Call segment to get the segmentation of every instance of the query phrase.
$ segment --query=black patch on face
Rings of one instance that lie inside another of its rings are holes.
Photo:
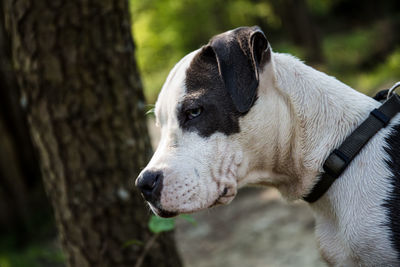
[[[392,175],[390,178],[393,188],[389,198],[385,200],[384,207],[386,208],[389,220],[388,225],[391,231],[391,240],[393,248],[397,251],[399,261],[400,259],[400,124],[394,126],[391,135],[386,138],[387,147],[384,148],[390,158],[386,162],[391,171]]]
[[[200,52],[195,56],[186,72],[186,96],[178,106],[178,118],[180,126],[185,130],[198,132],[202,137],[207,137],[216,132],[220,132],[228,135],[239,132],[239,117],[245,115],[254,104],[256,99],[259,77],[259,71],[270,59],[270,51],[267,40],[261,30],[257,27],[243,27],[224,34],[218,35],[211,39],[210,43],[202,48]],[[192,119],[187,115],[189,110],[194,110],[201,107],[201,114]]]
[[[186,86],[187,90],[185,95],[185,99],[178,105],[178,119],[182,129],[190,131],[197,131],[202,137],[207,137],[216,132],[220,132],[228,135],[239,132],[239,124],[238,120],[241,114],[236,110],[232,100],[219,74],[218,67],[215,56],[210,48],[206,48],[206,50],[199,53],[194,58],[186,72]],[[197,108],[202,106],[202,113],[197,117],[188,121],[185,111]]]

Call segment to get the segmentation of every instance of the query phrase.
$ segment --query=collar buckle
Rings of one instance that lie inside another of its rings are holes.
[[[343,153],[339,150],[335,149],[329,156],[326,160],[323,166],[324,171],[335,178],[338,178],[342,172],[343,172],[350,162],[350,159]]]

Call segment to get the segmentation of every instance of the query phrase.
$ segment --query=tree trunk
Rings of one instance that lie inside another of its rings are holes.
[[[134,266],[146,246],[137,245],[123,246],[127,242],[133,240],[146,242],[153,237],[147,229],[149,213],[137,191],[131,187],[133,180],[145,165],[151,153],[151,148],[145,121],[145,104],[140,80],[134,58],[134,47],[130,33],[129,9],[127,1],[113,0],[92,1],[86,0],[53,1],[37,0],[7,0],[6,19],[11,34],[13,58],[19,84],[26,96],[30,129],[39,153],[45,188],[52,202],[63,247],[68,259],[68,266]],[[160,235],[148,252],[141,266],[181,266],[172,235]]]
[[[6,234],[14,233],[17,238],[17,242],[20,246],[29,241],[28,221],[34,221],[38,211],[34,213],[31,208],[35,207],[32,203],[39,205],[42,211],[49,211],[50,208],[42,186],[38,159],[33,147],[27,124],[26,116],[21,105],[19,88],[13,71],[9,38],[5,31],[3,3],[0,3],[0,117],[0,232]]]

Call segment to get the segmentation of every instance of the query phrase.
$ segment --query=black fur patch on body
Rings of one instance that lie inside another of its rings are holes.
[[[393,188],[388,199],[386,199],[384,206],[386,208],[389,220],[388,225],[391,231],[391,240],[393,248],[397,251],[398,258],[400,261],[400,124],[397,124],[393,129],[392,133],[386,139],[387,146],[384,148],[390,158],[386,162],[393,176],[390,177]]]

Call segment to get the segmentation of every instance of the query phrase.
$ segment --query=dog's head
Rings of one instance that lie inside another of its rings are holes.
[[[219,204],[227,204],[235,197],[240,179],[248,174],[248,164],[243,160],[245,147],[251,140],[251,129],[243,130],[245,120],[259,120],[254,117],[247,119],[257,101],[260,76],[271,57],[271,50],[264,34],[258,27],[242,27],[216,36],[206,45],[184,57],[171,71],[161,91],[155,107],[156,123],[161,129],[161,140],[153,157],[137,179],[136,184],[154,212],[160,216],[167,217],[183,213],[189,213]]]

